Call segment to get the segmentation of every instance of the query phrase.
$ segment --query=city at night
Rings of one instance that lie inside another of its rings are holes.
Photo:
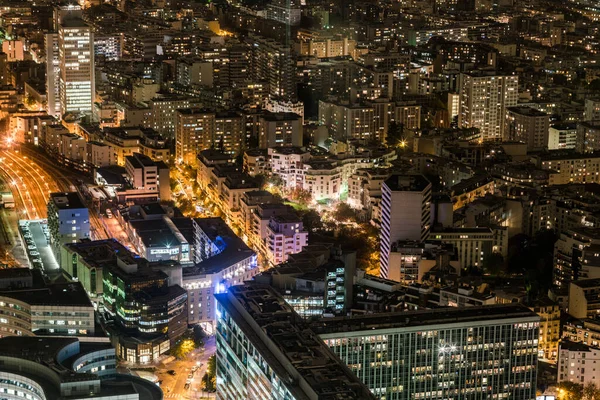
[[[0,400],[600,400],[600,0],[0,0]]]

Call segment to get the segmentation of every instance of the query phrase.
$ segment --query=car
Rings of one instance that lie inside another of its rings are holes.
[[[167,373],[173,376],[177,375],[176,374],[175,370],[168,370]]]
[[[37,251],[31,251],[29,254],[33,256],[38,256],[41,254]]]
[[[197,197],[195,196],[193,196],[192,199],[192,201],[197,201]]]
[[[198,370],[198,366],[195,366],[191,369],[192,373],[194,373]]]
[[[32,250],[36,250],[37,248],[35,245],[31,244],[29,244],[28,247],[28,249]]]
[[[32,234],[30,233],[25,233],[23,236],[26,238],[32,238]]]
[[[32,262],[36,263],[40,263],[42,262],[41,258],[34,258],[33,257]]]
[[[189,374],[188,377],[189,380],[193,379],[193,374]]]
[[[190,388],[190,384],[188,383],[187,382],[184,386],[184,389],[188,390]]]
[[[106,215],[108,218],[112,218],[113,216],[113,215],[110,209],[106,209]]]

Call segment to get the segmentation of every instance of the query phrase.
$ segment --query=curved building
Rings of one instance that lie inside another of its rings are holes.
[[[116,357],[114,349],[103,345],[82,344],[75,338],[7,337],[0,340],[0,397],[10,399],[25,398],[35,400],[53,400],[64,399],[75,400],[93,398],[108,400],[163,400],[162,390],[152,383],[136,377],[116,374]]]

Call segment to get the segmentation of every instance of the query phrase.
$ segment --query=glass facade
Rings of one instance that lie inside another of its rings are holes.
[[[529,317],[530,322],[506,322],[498,319],[489,324],[453,324],[446,327],[424,326],[411,328],[385,329],[375,329],[367,331],[326,333],[320,335],[325,342],[369,388],[380,399],[390,400],[421,399],[535,399],[536,368],[538,353],[539,323]]]
[[[216,399],[221,400],[272,399],[283,400],[296,400],[285,387],[280,377],[276,375],[269,363],[260,353],[229,315],[221,304],[217,302],[217,331],[216,336],[217,352],[216,356],[217,364],[217,388]]]

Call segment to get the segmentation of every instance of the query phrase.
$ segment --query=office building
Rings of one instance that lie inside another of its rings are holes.
[[[539,317],[522,305],[499,305],[404,312],[369,314],[351,317],[321,318],[307,325],[297,315],[271,287],[254,283],[247,283],[243,286],[232,287],[227,294],[216,294],[218,307],[217,350],[217,379],[221,379],[222,385],[217,386],[217,397],[231,399],[243,399],[253,397],[255,393],[271,393],[273,379],[261,378],[262,369],[256,369],[255,363],[268,365],[273,371],[291,361],[296,368],[306,365],[293,360],[301,360],[309,337],[315,346],[325,343],[326,347],[313,347],[311,372],[300,369],[298,379],[311,379],[321,366],[328,365],[330,370],[323,380],[333,387],[332,392],[349,393],[347,385],[339,385],[333,373],[340,370],[333,363],[326,364],[313,354],[323,355],[333,351],[372,393],[361,393],[364,399],[373,398],[397,400],[420,398],[451,399],[465,399],[478,394],[527,400],[535,397],[537,372]],[[241,385],[241,376],[251,376],[253,380]],[[239,359],[244,368],[233,368],[234,361]],[[507,359],[514,368],[502,367]],[[292,381],[288,381],[285,389],[290,390]]]
[[[389,273],[389,259],[392,243],[401,240],[416,240],[421,241],[427,239],[430,230],[431,184],[423,175],[393,175],[382,184],[381,219],[381,248],[380,259],[381,265],[380,273],[382,278],[387,278]]]
[[[46,33],[44,36],[44,42],[46,54],[46,110],[48,114],[57,117],[61,116],[60,82],[60,63],[59,54],[58,33]]]
[[[517,106],[518,96],[518,76],[489,75],[483,72],[473,72],[471,73],[463,73],[459,76],[461,81],[459,91],[461,106],[459,117],[459,126],[463,128],[479,128],[483,140],[499,140],[503,138],[505,127],[507,107]]]
[[[269,286],[252,284],[230,287],[229,292],[215,295],[217,303],[217,364],[217,399],[244,400],[251,398],[271,398],[297,400],[305,399],[333,400],[337,399],[354,400],[368,400],[376,398],[309,328],[308,323],[302,320],[284,300]]]
[[[133,363],[145,364],[155,361],[170,348],[187,329],[187,292],[177,284],[171,284],[171,277],[164,271],[172,268],[181,269],[177,264],[161,263],[154,265],[145,260],[128,252],[117,256],[115,262],[106,264],[102,270],[103,292],[102,290],[103,308],[112,318],[105,326],[113,345],[116,349],[118,358]]]
[[[335,318],[323,319],[314,323],[311,327],[369,388],[379,398],[403,400],[417,398],[464,399],[475,393],[484,392],[486,396],[510,397],[516,399],[530,399],[535,398],[537,371],[539,316],[520,305],[495,305],[488,306],[366,315],[347,318]],[[502,367],[506,359],[517,368]],[[473,361],[465,364],[464,359]]]
[[[86,398],[96,398],[106,400],[159,400],[163,398],[162,390],[153,383],[130,375],[117,374],[116,367],[115,350],[105,344],[81,343],[75,338],[8,337],[0,340],[0,391],[5,398],[22,398],[40,400],[52,400],[56,399],[75,400]]]
[[[95,94],[94,47],[93,31],[90,26],[81,19],[81,14],[70,10],[61,9],[57,14],[58,32],[59,70],[60,69],[59,81],[60,101],[60,114],[71,113],[76,113],[92,114]],[[66,6],[76,8],[79,6]]]
[[[549,115],[531,107],[507,107],[505,128],[503,137],[505,141],[515,141],[522,142],[527,144],[527,151],[534,151],[547,149],[549,140]]]
[[[26,268],[0,270],[0,313],[5,317],[0,319],[0,337],[13,336],[53,335],[60,336],[94,336],[95,330],[94,308],[80,282],[50,284],[45,282],[40,271]]]
[[[67,193],[51,193],[47,212],[48,218],[48,226],[50,233],[50,243],[56,257],[59,258],[60,249],[63,244],[70,243],[75,243],[81,240],[90,238],[90,229],[89,210],[84,204],[81,198],[77,192],[71,192]]]

